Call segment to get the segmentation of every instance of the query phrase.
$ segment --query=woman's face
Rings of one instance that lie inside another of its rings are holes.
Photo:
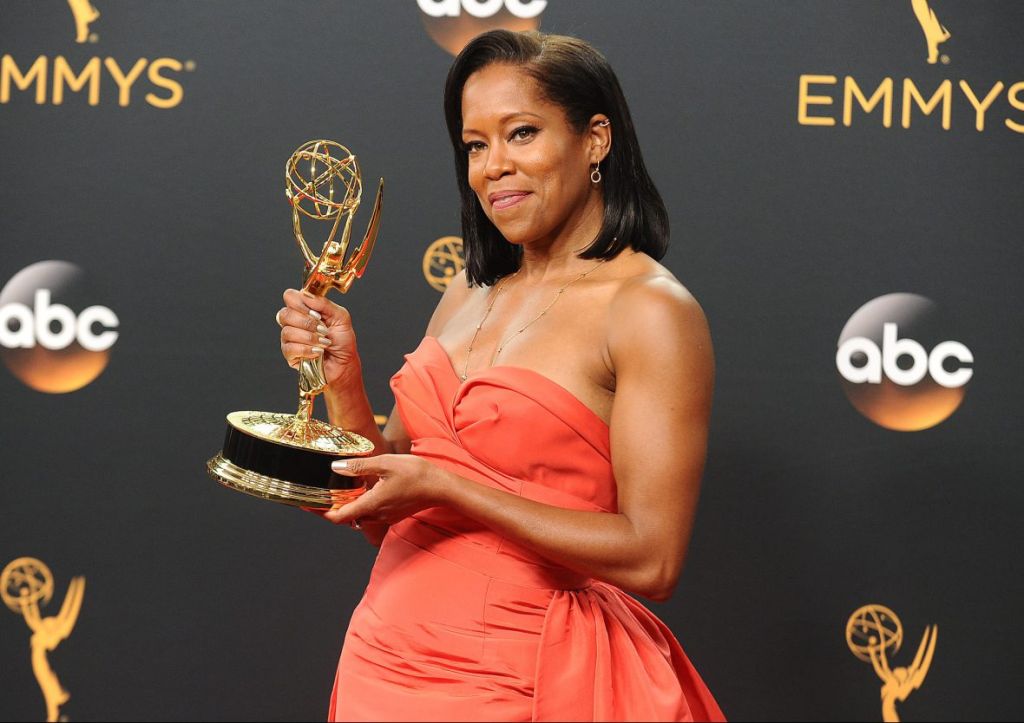
[[[486,215],[509,242],[519,244],[552,239],[582,220],[589,200],[600,199],[590,180],[591,164],[603,158],[607,150],[595,149],[603,137],[610,141],[606,128],[594,126],[595,131],[577,133],[570,125],[561,107],[542,98],[534,80],[513,65],[491,64],[472,74],[465,83],[462,95],[463,141],[468,160],[468,180]]]

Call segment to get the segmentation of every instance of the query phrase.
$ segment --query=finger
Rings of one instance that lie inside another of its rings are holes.
[[[314,514],[322,518],[326,516],[326,514],[331,510],[324,508],[315,508],[309,507],[301,506],[298,508],[306,512]]]
[[[325,336],[329,327],[318,317],[312,316],[306,311],[295,310],[290,307],[286,307],[279,311],[275,317],[279,325],[283,328],[291,327],[305,330],[311,332],[316,331]]]
[[[352,502],[341,506],[337,508],[333,508],[324,513],[325,518],[336,524],[346,524],[357,519],[363,522],[372,517],[374,509],[372,500],[368,502],[365,495]]]
[[[366,458],[351,458],[339,460],[332,462],[332,469],[335,473],[346,476],[385,475],[391,470],[393,455],[384,454]]]
[[[316,346],[327,347],[331,345],[331,341],[329,337],[321,333],[317,330],[311,331],[289,326],[282,329],[281,337],[283,342],[287,343],[290,342],[307,345],[311,347]]]
[[[309,317],[316,320],[319,323],[329,324],[329,321],[324,321],[324,311],[313,308],[308,302],[312,302],[319,307],[323,304],[316,304],[318,298],[311,295],[307,292],[303,292],[293,289],[289,289],[284,292],[283,297],[285,303],[285,307],[298,313],[300,317]]]
[[[318,315],[326,325],[333,327],[339,325],[351,328],[351,316],[348,310],[324,297],[316,296],[306,291],[289,290],[285,292],[286,304],[292,308],[304,313],[310,313]]]
[[[317,296],[304,290],[300,292],[300,300],[309,308],[325,316],[329,315],[339,307],[324,296]]]
[[[281,344],[282,353],[289,365],[293,365],[303,359],[312,359],[321,356],[324,351],[322,347],[318,346],[313,346],[291,342]]]

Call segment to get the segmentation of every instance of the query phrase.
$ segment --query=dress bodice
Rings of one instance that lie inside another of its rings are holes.
[[[462,463],[474,468],[476,480],[531,499],[574,509],[616,512],[616,487],[611,465],[609,428],[596,414],[562,386],[533,370],[509,366],[495,366],[472,373],[466,381],[460,381],[443,347],[434,337],[426,336],[391,382],[400,414],[416,455]]]

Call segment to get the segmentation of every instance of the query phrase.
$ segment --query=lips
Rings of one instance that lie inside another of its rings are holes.
[[[523,191],[502,191],[489,194],[488,198],[494,210],[500,210],[509,208],[519,203],[529,195],[529,192]]]

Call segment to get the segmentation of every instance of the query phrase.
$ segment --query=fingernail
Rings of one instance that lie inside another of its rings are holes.
[[[314,310],[310,309],[308,313],[312,317],[318,320],[322,319],[322,315],[318,312]]]
[[[313,294],[309,291],[306,289],[304,289],[300,292],[304,295],[311,298],[315,298]]]
[[[320,337],[319,341],[324,347],[328,347],[332,344],[331,343],[330,339],[326,337]]]
[[[320,323],[317,327],[318,334],[325,335],[328,333],[328,329],[325,325],[321,324]]]
[[[348,464],[347,460],[339,460],[332,463],[332,469],[336,471],[343,470],[348,468]]]
[[[323,348],[318,346],[313,346],[312,349],[313,353],[318,355],[323,353],[324,349]]]

